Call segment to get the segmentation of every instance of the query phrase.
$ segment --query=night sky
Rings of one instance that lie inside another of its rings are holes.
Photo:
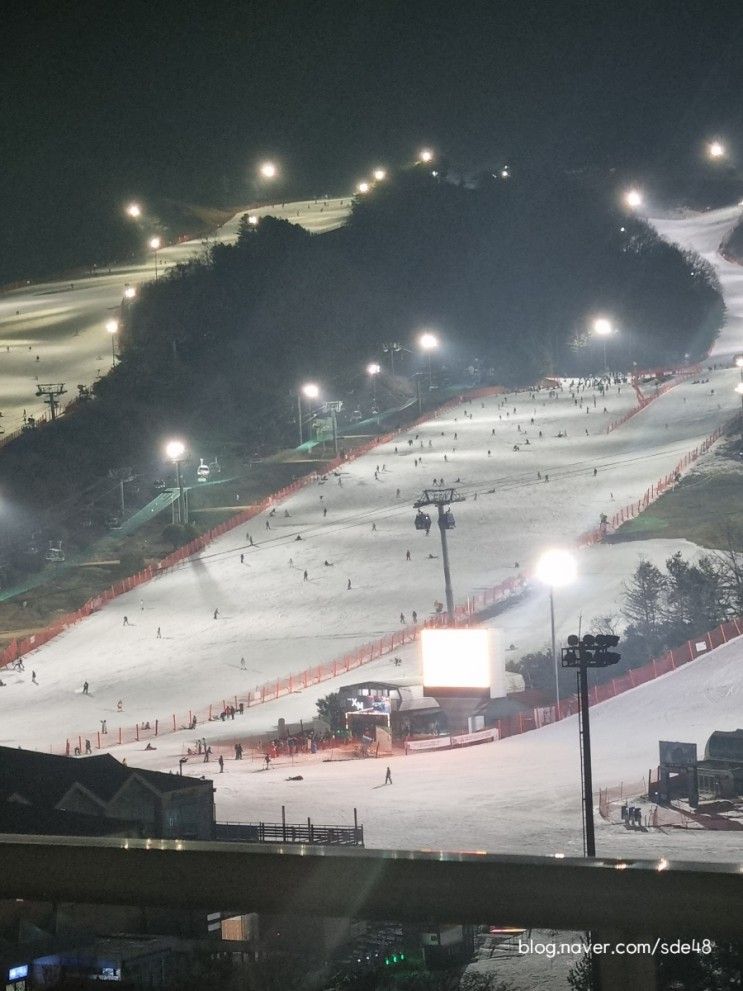
[[[286,195],[346,191],[375,164],[408,161],[422,143],[431,144],[455,166],[471,169],[508,162],[513,168],[614,167],[626,172],[682,167],[700,155],[705,139],[718,134],[743,155],[741,108],[743,3],[724,0],[628,3],[586,2],[415,2],[302,0],[261,3],[181,2],[11,3],[4,5],[1,123],[4,177],[0,200],[6,224],[12,227],[19,211],[36,216],[90,190],[103,197],[171,196],[209,203],[242,204],[254,197],[254,164],[267,154],[281,160]]]

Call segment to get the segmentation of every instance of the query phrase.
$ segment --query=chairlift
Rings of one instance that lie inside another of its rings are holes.
[[[455,528],[456,524],[455,519],[451,510],[447,510],[443,515],[443,527],[448,530]]]
[[[414,521],[415,528],[418,530],[423,530],[427,531],[430,530],[431,524],[431,519],[429,515],[419,510],[416,515]]]
[[[217,456],[213,461],[209,463],[209,468],[211,473],[217,475],[221,474],[221,467]]]
[[[50,539],[49,546],[45,554],[46,561],[51,562],[65,562],[65,555],[62,549],[62,543],[60,539],[55,547]]]
[[[210,473],[210,468],[204,461],[202,457],[199,465],[197,469],[197,479],[200,481],[207,481],[209,477]]]

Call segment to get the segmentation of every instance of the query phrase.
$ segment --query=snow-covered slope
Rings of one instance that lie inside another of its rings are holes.
[[[109,370],[111,362],[111,340],[105,329],[106,320],[117,316],[126,284],[135,286],[155,278],[154,257],[151,253],[143,263],[133,263],[100,270],[97,275],[35,284],[2,293],[0,297],[0,407],[6,432],[19,428],[24,408],[29,414],[44,412],[35,396],[37,382],[65,382],[68,390],[67,400],[75,397],[77,383],[89,384]],[[322,233],[342,225],[350,210],[351,198],[294,202],[238,211],[208,242],[231,243],[236,239],[240,218],[247,212],[259,216],[272,215],[300,225],[315,233]],[[162,248],[157,254],[158,272],[168,271],[169,266],[203,255],[207,242],[197,239]]]

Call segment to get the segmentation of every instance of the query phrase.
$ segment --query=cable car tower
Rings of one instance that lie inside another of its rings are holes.
[[[454,616],[454,605],[451,581],[446,531],[455,528],[456,524],[454,516],[450,508],[452,503],[465,501],[465,497],[457,494],[456,489],[452,487],[446,488],[438,488],[424,489],[423,494],[413,505],[417,512],[414,523],[416,529],[425,530],[427,536],[431,526],[431,520],[429,515],[423,512],[424,507],[435,506],[438,512],[438,525],[441,539],[446,601],[449,624],[453,624]]]
[[[51,420],[54,421],[57,415],[57,410],[59,406],[58,397],[67,392],[64,383],[58,383],[54,384],[38,384],[36,395],[39,397],[44,397],[44,402],[49,406],[50,410]]]

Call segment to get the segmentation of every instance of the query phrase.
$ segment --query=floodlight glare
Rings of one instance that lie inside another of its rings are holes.
[[[256,226],[258,223],[258,217],[254,215],[250,215],[248,218],[248,223],[252,226]]]
[[[127,215],[135,219],[141,216],[141,208],[139,204],[133,202],[126,207],[126,211]]]
[[[544,552],[539,559],[536,566],[536,575],[539,580],[552,588],[563,587],[575,581],[577,574],[577,564],[574,555],[565,549],[553,548]]]
[[[308,383],[303,385],[301,391],[304,396],[310,399],[315,399],[319,397],[320,390],[317,384],[312,383]]]
[[[429,332],[426,332],[421,335],[419,339],[419,345],[423,350],[428,351],[435,349],[438,345],[438,340],[434,334]]]
[[[434,157],[433,153],[430,149],[426,148],[420,151],[419,155],[419,159],[421,162],[428,163],[432,161]]]
[[[743,382],[736,384],[735,389],[736,393],[743,396]]]
[[[387,173],[385,169],[381,168],[374,169],[373,176],[376,181],[382,181],[386,179]]]
[[[277,173],[277,166],[271,161],[267,161],[260,164],[259,171],[261,176],[266,179],[272,179],[276,177]]]
[[[370,187],[368,182],[364,181],[358,183],[356,189],[357,187],[357,192],[364,194],[368,192]]]
[[[611,321],[604,317],[600,317],[593,320],[593,332],[599,336],[609,336],[613,331],[613,327]]]
[[[625,193],[624,198],[626,205],[633,209],[637,209],[643,205],[643,197],[641,192],[637,188],[632,188]]]
[[[161,237],[154,237],[149,240],[149,245],[152,250],[158,250],[161,246]]]
[[[743,367],[743,355],[738,355],[735,359],[735,365],[738,367]]]
[[[370,363],[367,367],[367,373],[373,376],[379,374],[381,371],[381,366],[377,363]]]
[[[714,140],[709,143],[707,148],[708,156],[712,159],[719,159],[725,157],[726,153],[725,146],[718,140]]]
[[[106,331],[112,334],[116,334],[119,328],[118,320],[111,319],[106,322],[105,327]]]
[[[175,461],[179,460],[185,452],[185,444],[179,440],[173,440],[168,442],[165,449],[169,459]]]
[[[131,299],[135,298],[136,294],[136,288],[131,286],[126,286],[123,294],[126,299]]]

